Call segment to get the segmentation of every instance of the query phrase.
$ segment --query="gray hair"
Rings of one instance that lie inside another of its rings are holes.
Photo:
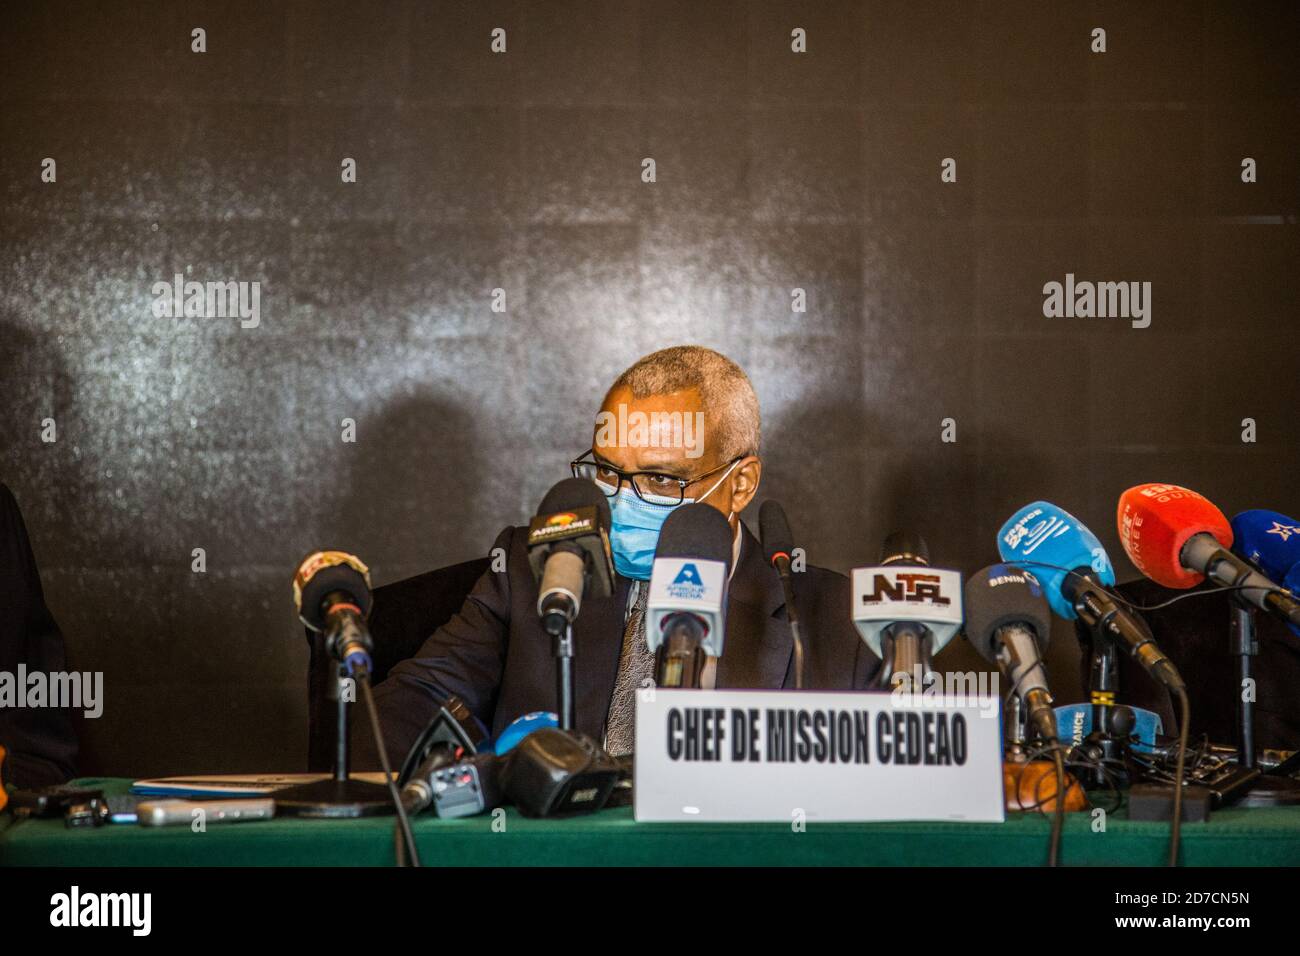
[[[760,410],[757,396],[747,375],[736,363],[712,349],[694,345],[670,347],[644,356],[623,372],[610,388],[609,392],[626,387],[636,399],[693,389],[699,391],[705,412],[717,434],[713,436],[723,462],[759,453],[761,436]]]

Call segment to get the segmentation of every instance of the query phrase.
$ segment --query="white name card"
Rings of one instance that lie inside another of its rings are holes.
[[[715,691],[650,688],[637,692],[634,809],[636,821],[1004,821],[1000,700],[986,697],[943,698],[865,692]]]

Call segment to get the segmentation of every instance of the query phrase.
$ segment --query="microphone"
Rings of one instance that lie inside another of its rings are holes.
[[[537,611],[545,630],[554,637],[561,636],[579,613],[584,592],[589,588],[593,597],[609,597],[613,589],[613,572],[608,536],[610,509],[605,496],[592,481],[575,477],[561,480],[546,494],[529,526],[527,542],[529,561],[539,588]]]
[[[929,566],[928,548],[923,538],[910,532],[894,531],[887,536],[882,547],[881,565],[889,565],[896,564]]]
[[[400,783],[403,806],[409,814],[419,813],[434,803],[436,796],[445,786],[444,770],[457,764],[463,757],[476,755],[473,747],[465,748],[455,744],[446,743],[431,749],[423,760],[413,768],[405,782]]]
[[[1056,721],[1046,677],[1043,658],[1050,636],[1050,609],[1042,588],[1035,576],[1021,568],[1005,564],[994,564],[975,573],[967,582],[964,590],[965,632],[968,640],[985,659],[996,664],[1013,691],[1024,703],[1030,724],[1044,742],[1055,741],[1057,734]]]
[[[501,797],[497,783],[498,760],[490,750],[485,750],[486,732],[461,699],[453,695],[438,711],[412,747],[405,760],[397,781],[403,807],[408,814],[416,814],[432,806],[439,817],[447,818],[471,815],[500,805]]]
[[[1241,512],[1230,520],[1234,538],[1233,551],[1253,564],[1267,577],[1273,580],[1282,580],[1300,561],[1300,521],[1274,511],[1256,509]]]
[[[571,624],[579,613],[584,592],[589,588],[593,597],[609,597],[613,592],[614,575],[609,541],[610,511],[606,497],[592,481],[575,477],[561,480],[547,493],[529,526],[527,544],[529,563],[539,587],[537,611],[543,627],[553,640],[556,665],[557,711],[561,728],[572,728],[575,724],[573,682],[573,640]]]
[[[440,752],[451,753],[459,749],[472,754],[485,747],[488,735],[486,729],[475,717],[461,698],[453,695],[441,705],[413,743],[404,760],[397,778],[397,785],[402,788],[433,755]]]
[[[1023,507],[1009,518],[998,533],[998,551],[1003,560],[1031,570],[1038,577],[1053,611],[1066,620],[1078,620],[1120,641],[1140,666],[1171,691],[1185,687],[1176,667],[1160,650],[1143,622],[1115,600],[1108,588],[1116,582],[1113,567],[1106,552],[1095,535],[1071,514],[1043,500]]]
[[[922,537],[896,531],[886,538],[880,565],[852,570],[853,620],[865,643],[883,662],[878,685],[888,689],[913,680],[913,692],[920,692],[924,676],[932,670],[931,657],[950,641],[962,625],[961,577],[957,571],[928,568],[928,550]]]
[[[1109,726],[1099,728],[1110,734],[1137,738],[1129,744],[1132,750],[1154,752],[1157,746],[1157,737],[1163,734],[1163,722],[1161,717],[1153,711],[1127,705],[1117,705],[1106,709],[1110,712]],[[1072,746],[1083,745],[1094,729],[1092,705],[1085,703],[1074,703],[1055,707],[1057,736]]]
[[[294,604],[302,623],[312,631],[325,633],[325,650],[336,660],[344,665],[348,674],[368,675],[372,665],[370,653],[374,645],[366,624],[373,603],[368,567],[358,558],[342,551],[320,551],[309,555],[300,563],[292,582]]]
[[[550,817],[598,811],[605,805],[618,783],[620,767],[596,742],[583,733],[542,726],[526,736],[504,757],[500,773],[504,795],[527,817]]]
[[[1235,540],[1233,550],[1252,563],[1269,579],[1280,582],[1281,588],[1300,600],[1300,522],[1274,511],[1257,509],[1240,513],[1231,520]],[[1287,622],[1291,632],[1300,638],[1300,625]]]
[[[341,551],[318,551],[307,556],[298,566],[292,581],[293,602],[303,624],[313,632],[324,632],[324,650],[338,663],[336,705],[336,737],[332,778],[292,786],[276,793],[277,814],[332,818],[362,816],[388,812],[389,803],[397,813],[398,860],[409,858],[418,867],[418,855],[398,789],[389,774],[388,758],[371,687],[373,641],[366,623],[373,605],[369,569],[358,557]],[[385,777],[385,784],[366,783],[349,776],[349,695],[342,692],[346,681],[355,680],[369,716],[370,727]]]
[[[682,505],[670,513],[660,532],[648,591],[646,636],[649,649],[657,655],[657,686],[698,688],[706,656],[720,657],[723,651],[727,594],[732,556],[733,534],[730,524],[718,510],[704,503]]]
[[[796,608],[794,584],[791,569],[791,554],[794,550],[794,541],[786,515],[781,505],[774,500],[765,500],[759,510],[760,538],[766,561],[778,572],[784,593],[786,611],[792,634],[795,678],[795,689],[803,689],[804,649],[801,629]]]
[[[1180,486],[1154,483],[1130,487],[1119,498],[1117,518],[1121,543],[1132,561],[1144,575],[1167,587],[1181,589],[1191,588],[1207,578],[1221,587],[1232,588],[1238,601],[1266,611],[1293,626],[1300,626],[1300,602],[1230,550],[1234,539],[1232,527],[1220,510],[1200,494]]]

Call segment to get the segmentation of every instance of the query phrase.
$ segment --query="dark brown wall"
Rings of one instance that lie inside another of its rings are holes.
[[[330,544],[363,554],[381,582],[482,553],[503,524],[520,521],[586,442],[602,388],[637,355],[685,340],[716,346],[749,369],[764,406],[768,493],[783,499],[815,562],[843,569],[874,560],[886,532],[907,525],[927,536],[936,562],[970,571],[994,559],[994,531],[1016,506],[1047,497],[1086,520],[1126,572],[1113,526],[1117,493],[1140,480],[1170,480],[1199,489],[1230,512],[1257,505],[1297,513],[1300,142],[1300,6],[1290,2],[988,3],[412,2],[5,4],[0,19],[0,367],[4,479],[25,508],[51,605],[66,631],[73,665],[106,672],[106,715],[85,727],[86,769],[127,773],[299,768],[305,757],[305,646],[290,609],[288,576],[305,551]],[[1153,282],[1153,325],[1141,331],[1120,320],[1043,318],[1041,286],[1065,277]],[[262,326],[244,331],[235,319],[155,319],[151,286],[180,271],[195,279],[262,282]],[[1077,688],[1072,641],[1059,633],[1052,653],[1058,688]],[[358,159],[359,183],[339,182],[342,157]],[[357,444],[339,443],[341,418],[358,421]],[[207,29],[208,53],[188,52],[194,26]],[[489,31],[507,29],[508,53],[489,52]],[[807,289],[808,313],[790,313],[791,288]],[[1089,52],[1092,27],[1106,28],[1108,53]],[[1258,160],[1259,182],[1240,182],[1242,157]],[[807,29],[809,53],[790,52],[792,28]],[[958,182],[940,183],[942,158],[957,158]],[[55,417],[59,441],[41,444],[39,422]],[[940,419],[957,419],[957,443],[940,442]],[[58,160],[57,184],[39,181],[45,156]],[[658,182],[640,182],[641,158],[656,159]],[[207,549],[208,573],[190,572],[194,547]],[[969,667],[968,649],[954,646],[942,663]],[[494,287],[507,290],[508,313],[489,310]],[[1244,417],[1258,420],[1258,442],[1241,443]]]

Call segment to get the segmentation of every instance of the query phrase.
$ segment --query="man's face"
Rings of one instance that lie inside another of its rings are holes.
[[[598,417],[592,445],[595,460],[624,472],[654,472],[668,479],[685,479],[691,482],[683,491],[686,498],[699,498],[721,478],[730,462],[721,460],[717,441],[710,440],[713,424],[705,412],[699,391],[695,389],[635,399],[630,389],[622,388],[611,391]],[[758,457],[750,456],[741,461],[704,501],[725,514],[739,514],[754,496],[762,468]],[[677,496],[677,481],[663,480],[663,494]]]

